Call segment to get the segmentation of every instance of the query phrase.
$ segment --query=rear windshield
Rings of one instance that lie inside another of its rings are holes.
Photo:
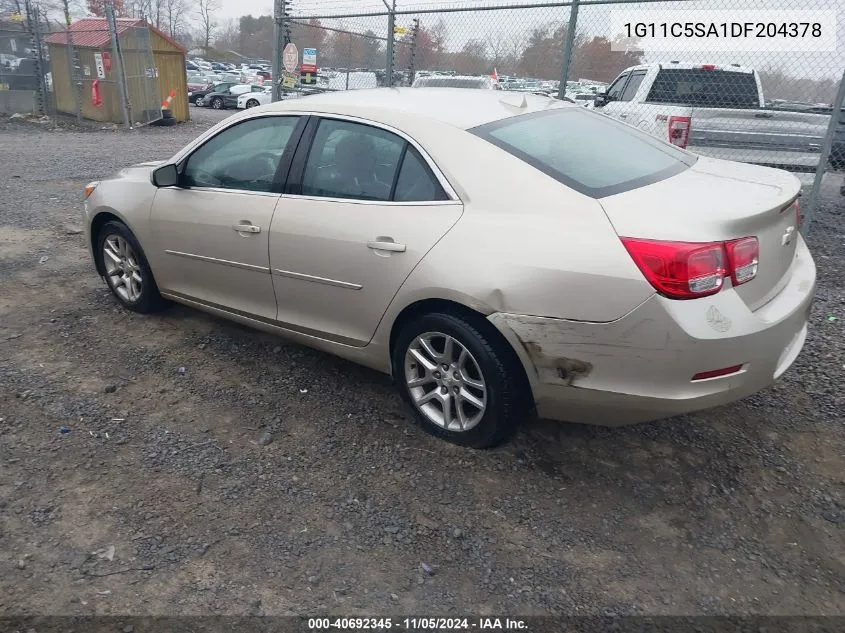
[[[760,108],[758,89],[753,73],[718,70],[692,69],[661,69],[657,76],[647,98],[647,102],[654,102],[705,107],[738,108]]]
[[[695,156],[656,139],[645,133],[616,121],[605,115],[590,112],[583,108],[571,106],[513,117],[480,126],[470,131],[519,158],[571,188],[595,198],[609,196],[657,182],[685,170],[697,160]]]

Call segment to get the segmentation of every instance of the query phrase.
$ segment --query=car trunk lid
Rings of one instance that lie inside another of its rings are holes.
[[[800,192],[800,181],[789,173],[764,167],[705,158],[700,158],[690,169],[659,182],[599,200],[619,237],[685,242],[717,242],[756,236],[759,242],[759,265],[756,277],[736,287],[736,292],[752,310],[756,310],[776,295],[788,281],[787,274],[795,254],[798,226],[793,204]]]

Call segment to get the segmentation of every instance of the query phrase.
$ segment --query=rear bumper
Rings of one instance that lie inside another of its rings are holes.
[[[766,388],[788,369],[802,349],[807,333],[807,322],[815,286],[817,269],[802,238],[788,274],[790,279],[779,295],[753,313],[735,292],[728,289],[712,297],[691,301],[672,301],[655,294],[623,318],[609,323],[591,323],[500,313],[492,314],[489,318],[515,346],[531,382],[539,416],[546,418],[614,426],[660,419],[729,403]],[[728,376],[692,381],[694,374],[742,364],[742,369]]]

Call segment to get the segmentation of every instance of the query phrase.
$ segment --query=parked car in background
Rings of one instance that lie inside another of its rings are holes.
[[[454,88],[485,89],[494,90],[499,88],[496,81],[488,76],[451,76],[429,75],[430,76],[419,77],[414,80],[412,87],[417,88],[435,87]]]
[[[237,107],[238,97],[243,94],[252,92],[257,93],[263,92],[264,88],[262,86],[254,84],[236,84],[236,85],[221,89],[216,89],[203,97],[201,105],[207,106],[217,110]]]
[[[11,71],[16,70],[22,59],[22,58],[17,56],[17,55],[5,53],[0,53],[0,71]]]
[[[260,91],[251,90],[238,96],[236,107],[240,109],[252,108],[271,103],[272,99],[272,87],[266,86]]]
[[[633,66],[622,72],[603,94],[596,99],[594,106],[609,116],[620,119],[661,139],[701,155],[783,168],[799,172],[814,171],[819,163],[820,148],[828,126],[828,116],[805,112],[795,112],[766,109],[761,83],[756,71],[736,65],[672,63]]]
[[[584,107],[593,108],[596,97],[596,94],[592,92],[571,92],[567,91],[566,96],[574,102]]]
[[[242,85],[238,82],[217,82],[197,91],[193,91],[189,92],[189,101],[198,106],[205,106],[204,99],[208,94],[218,92],[222,93],[235,86]]]
[[[8,90],[38,90],[40,81],[38,71],[38,65],[35,59],[27,57],[20,59],[13,70],[0,71]]]
[[[189,100],[192,100],[191,95],[199,92],[213,85],[207,78],[200,74],[194,74],[187,77],[187,84]]]
[[[322,88],[334,91],[370,89],[378,87],[378,80],[375,72],[337,72],[323,76],[318,77],[318,85]]]
[[[160,310],[170,299],[280,335],[388,373],[425,431],[461,445],[482,448],[502,442],[536,412],[540,417],[610,425],[644,422],[726,404],[768,387],[792,365],[804,345],[817,270],[798,227],[799,179],[785,171],[697,156],[610,117],[543,97],[478,90],[401,88],[331,93],[250,109],[227,118],[164,162],[138,164],[85,189],[86,240],[97,269],[122,307],[144,313]]]

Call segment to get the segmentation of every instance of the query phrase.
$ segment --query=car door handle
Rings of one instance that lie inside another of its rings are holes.
[[[619,116],[621,118],[627,118],[628,115],[623,113],[620,113]]]
[[[367,241],[367,247],[374,250],[378,250],[396,252],[406,252],[406,245],[390,241]]]
[[[261,233],[261,227],[255,225],[243,223],[244,224],[236,224],[232,225],[233,230],[244,233]]]

